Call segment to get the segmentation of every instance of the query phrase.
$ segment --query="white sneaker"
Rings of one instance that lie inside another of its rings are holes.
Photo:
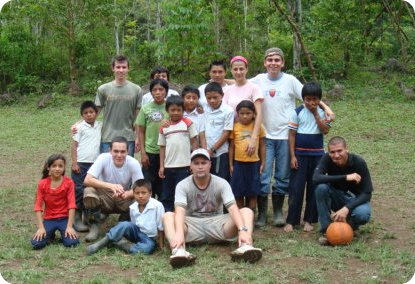
[[[262,249],[256,248],[255,248],[251,245],[246,244],[242,244],[238,249],[234,250],[231,254],[232,261],[244,261],[252,263],[254,263],[260,260],[262,256]]]
[[[189,266],[195,263],[196,256],[188,252],[183,248],[176,248],[172,250],[172,254],[170,257],[170,263],[173,268],[180,268],[185,266]]]

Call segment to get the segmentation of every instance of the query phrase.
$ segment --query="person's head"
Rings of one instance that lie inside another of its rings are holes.
[[[305,107],[310,110],[315,110],[318,106],[321,100],[322,96],[322,90],[320,86],[317,82],[311,82],[305,83],[302,89],[302,96]]]
[[[117,55],[119,56],[115,56],[112,61],[112,70],[114,74],[115,80],[119,82],[126,80],[128,73],[129,69],[129,65],[127,57],[122,55]]]
[[[328,152],[330,157],[335,164],[340,167],[344,167],[347,164],[349,151],[346,142],[344,138],[339,136],[334,136],[329,140],[328,145]]]
[[[205,90],[205,96],[208,104],[212,109],[216,109],[220,107],[224,93],[222,88],[220,84],[216,82],[211,82],[206,85]]]
[[[159,66],[158,66],[154,68],[150,74],[150,79],[152,80],[157,78],[165,80],[168,82],[170,79],[170,74],[167,68]]]
[[[248,100],[243,100],[236,106],[236,110],[238,117],[238,121],[242,124],[247,125],[251,123],[255,120],[255,108],[254,103]]]
[[[164,101],[167,95],[169,87],[167,81],[163,79],[155,78],[157,79],[153,79],[150,84],[150,92],[156,104],[162,104]]]
[[[191,163],[190,167],[192,171],[193,177],[197,179],[202,179],[208,177],[209,178],[211,165],[210,156],[207,150],[202,148],[199,148],[194,150],[191,155]]]
[[[134,199],[136,200],[139,205],[146,205],[150,199],[152,194],[152,189],[151,182],[147,180],[143,179],[139,179],[134,182],[134,183],[132,187]]]
[[[184,102],[182,97],[173,95],[166,99],[166,110],[169,115],[172,122],[177,122],[181,120],[179,119],[182,119],[184,111]]]
[[[121,136],[116,136],[118,137],[113,138],[111,142],[110,149],[110,153],[112,157],[115,166],[117,167],[121,167],[124,165],[126,158],[128,154],[128,143],[127,139]]]
[[[60,177],[65,175],[66,158],[61,154],[54,154],[50,156],[49,156],[47,160],[45,162],[42,171],[42,178],[46,178],[46,177],[50,176],[55,179],[60,178]]]
[[[194,110],[197,107],[200,96],[200,92],[199,92],[198,88],[195,87],[190,85],[188,85],[183,88],[181,95],[184,101],[184,110],[188,112],[190,112]]]
[[[98,113],[98,109],[94,102],[90,101],[85,101],[81,104],[80,109],[80,113],[83,119],[88,123],[94,123],[96,119]]]
[[[245,57],[241,56],[236,56],[232,58],[230,62],[231,70],[232,75],[235,80],[237,84],[240,83],[245,83],[248,70],[248,61]]]
[[[277,78],[280,74],[281,71],[285,64],[283,51],[280,48],[276,47],[272,47],[274,48],[270,48],[265,51],[264,62],[264,67],[266,68],[268,75],[272,78]]]
[[[213,60],[209,66],[209,75],[211,80],[220,84],[221,85],[223,85],[226,75],[226,64],[224,60]]]

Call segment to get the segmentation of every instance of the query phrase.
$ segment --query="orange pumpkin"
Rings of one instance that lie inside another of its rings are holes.
[[[329,226],[326,231],[326,234],[328,242],[332,245],[344,245],[349,244],[353,239],[353,235],[354,237],[353,231],[351,227],[348,223],[344,222],[334,222],[329,225]]]

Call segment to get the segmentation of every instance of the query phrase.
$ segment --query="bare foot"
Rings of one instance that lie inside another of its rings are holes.
[[[284,228],[282,229],[287,233],[294,231],[293,230],[293,226],[290,224],[286,224]]]
[[[304,229],[302,229],[306,232],[309,232],[314,230],[314,228],[310,223],[306,222],[304,224]]]

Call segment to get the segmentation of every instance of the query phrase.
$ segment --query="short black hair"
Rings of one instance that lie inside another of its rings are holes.
[[[98,113],[98,109],[96,105],[93,101],[88,100],[86,101],[85,101],[81,104],[80,109],[80,114],[82,115],[85,109],[89,108],[93,108],[96,113]]]
[[[222,60],[213,60],[209,66],[209,71],[211,70],[213,66],[219,66],[223,67],[226,72],[226,70],[227,68],[225,60],[221,59]]]
[[[173,96],[168,97],[166,101],[166,105],[165,108],[167,112],[169,108],[169,107],[173,105],[175,105],[180,106],[183,110],[184,108],[184,101],[182,97],[175,95],[171,95]]]
[[[347,145],[346,141],[343,137],[339,136],[335,136],[333,137],[329,140],[328,145],[336,145],[341,144],[345,147],[347,147]]]
[[[169,79],[170,81],[170,74],[168,69],[164,67],[160,66],[158,66],[154,68],[150,74],[150,79],[154,79],[155,74],[166,73],[168,81]]]
[[[223,97],[224,93],[223,90],[220,84],[216,82],[211,82],[207,84],[205,88],[205,94],[209,92],[216,92],[222,95]]]
[[[166,93],[166,97],[169,89],[169,86],[167,81],[162,79],[156,78],[157,79],[153,79],[150,83],[150,88],[149,86],[150,92],[153,90],[154,86],[158,84],[162,86],[165,89]]]
[[[129,66],[128,58],[126,56],[122,55],[118,55],[114,57],[113,56],[112,63],[112,67],[114,67],[116,62],[127,62],[127,66]]]
[[[118,136],[114,138],[111,141],[110,145],[110,149],[112,149],[113,143],[124,143],[127,147],[128,150],[128,141],[125,137],[121,136]]]
[[[145,179],[139,179],[137,180],[136,180],[132,186],[133,191],[134,190],[139,187],[143,187],[147,188],[150,193],[152,192],[152,186],[150,181]]]
[[[190,93],[194,93],[195,94],[200,98],[200,94],[199,89],[192,85],[188,85],[184,87],[181,94],[182,98],[184,98],[186,94]]]
[[[242,100],[236,107],[236,112],[240,112],[238,111],[242,108],[247,108],[254,112],[255,114],[255,106],[253,102],[248,100]]]
[[[314,81],[312,81],[305,84],[304,85],[302,89],[302,99],[305,100],[303,99],[307,96],[316,97],[320,99],[321,101],[322,95],[322,90],[320,84]]]

